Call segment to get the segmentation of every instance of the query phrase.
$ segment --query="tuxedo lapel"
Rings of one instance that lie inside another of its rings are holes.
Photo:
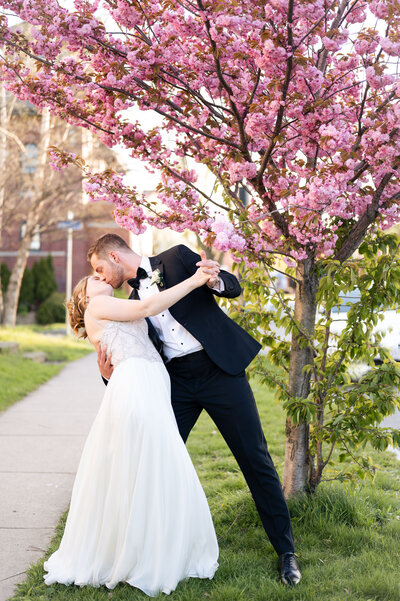
[[[168,287],[166,282],[165,275],[165,271],[163,262],[159,259],[158,255],[154,257],[149,257],[150,263],[153,272],[154,271],[158,269],[161,275],[162,280],[162,284],[157,283],[157,286],[160,291],[164,290]]]
[[[151,267],[153,271],[159,269],[163,279],[164,286],[162,287],[158,286],[160,291],[167,289],[178,283],[181,281],[179,277],[177,280],[176,276],[173,263],[169,260],[167,260],[167,266],[170,271],[168,271],[165,265],[158,255],[153,257],[149,257]],[[180,317],[179,310],[177,314],[176,304],[169,308],[169,311],[173,318],[177,320],[179,323],[185,327],[187,327],[187,324],[182,322],[182,318]],[[180,300],[178,305],[182,306],[186,302],[186,298]]]
[[[163,354],[162,343],[153,325],[147,316],[146,320],[148,327],[148,333],[149,337],[156,349],[160,354],[165,362],[165,359]],[[136,300],[140,300],[137,288],[133,288],[131,293],[128,299]],[[161,268],[160,271],[161,273]]]

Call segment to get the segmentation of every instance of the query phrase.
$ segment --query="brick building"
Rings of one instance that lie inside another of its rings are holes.
[[[82,189],[82,173],[75,167],[56,173],[48,167],[47,146],[60,144],[62,148],[82,156],[92,171],[100,171],[106,168],[121,170],[121,166],[115,153],[97,141],[90,132],[66,124],[60,120],[49,116],[47,122],[29,103],[17,101],[0,87],[2,104],[6,106],[11,116],[0,132],[0,155],[2,161],[0,179],[0,223],[1,227],[0,244],[0,263],[5,263],[10,270],[21,260],[21,251],[29,222],[34,235],[24,248],[29,249],[26,265],[30,269],[34,262],[51,254],[59,291],[66,292],[67,248],[68,229],[60,229],[61,223],[67,221],[69,210],[73,210],[75,220],[80,222],[81,228],[73,233],[72,285],[88,272],[87,250],[97,237],[108,231],[117,231],[124,239],[129,240],[129,233],[118,227],[112,217],[112,205],[105,203],[90,203]],[[1,135],[6,129],[17,140],[17,144]],[[32,222],[31,215],[37,209],[37,221]],[[43,123],[47,126],[44,132]]]
[[[84,216],[75,216],[82,224],[82,230],[73,231],[72,274],[72,284],[75,285],[83,276],[88,274],[90,266],[87,260],[87,251],[96,238],[107,232],[116,232],[129,243],[129,232],[118,227],[112,218],[110,205],[99,203],[99,205],[87,205]],[[53,261],[59,292],[66,292],[67,244],[67,229],[55,229],[36,236],[30,249],[27,267],[31,268],[34,262],[51,254]],[[20,223],[13,231],[3,233],[0,249],[0,262],[5,262],[11,271],[18,252],[19,230],[24,223]]]
[[[133,236],[114,222],[112,215],[113,205],[106,203],[90,203],[82,189],[82,181],[78,179],[66,197],[61,196],[52,207],[54,214],[47,224],[40,223],[30,245],[26,265],[30,270],[36,261],[51,254],[59,292],[66,292],[67,276],[67,245],[68,230],[57,227],[63,222],[68,221],[68,210],[73,208],[73,220],[80,222],[81,228],[73,231],[72,268],[72,287],[85,275],[90,272],[90,266],[87,261],[87,250],[98,237],[107,232],[116,232],[139,254],[150,255],[160,252],[175,244],[184,243],[194,248],[198,247],[198,240],[195,234],[188,232],[182,234],[168,230],[158,230],[149,227],[141,236]],[[7,152],[14,152],[13,156],[9,155],[9,159],[17,168],[8,181],[3,181],[7,204],[7,195],[14,195],[15,199],[10,211],[13,217],[8,225],[3,217],[0,240],[0,263],[4,262],[11,271],[18,258],[18,253],[24,233],[25,221],[30,201],[29,189],[35,188],[35,180],[40,170],[39,157],[40,153],[39,124],[40,114],[29,103],[17,101],[13,109],[15,123],[8,123],[19,135],[25,147],[24,152],[9,145]],[[117,170],[123,169],[116,153],[101,144],[87,130],[71,127],[67,137],[68,144],[66,149],[81,155],[90,166],[92,171],[100,171],[109,166]],[[150,189],[144,193],[151,196],[156,193]],[[69,167],[61,176],[69,176]],[[55,125],[64,123],[56,119]],[[10,102],[9,94],[4,102]]]

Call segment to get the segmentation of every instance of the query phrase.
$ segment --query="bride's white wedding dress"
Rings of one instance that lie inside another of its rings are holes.
[[[217,568],[218,546],[207,500],[177,427],[170,400],[170,380],[164,364],[148,337],[146,320],[131,322],[109,322],[103,330],[101,342],[111,352],[114,371],[107,387],[103,401],[86,441],[74,484],[70,508],[64,534],[59,548],[44,564],[46,584],[58,583],[96,586],[105,585],[111,589],[121,582],[126,582],[152,596],[160,592],[169,593],[176,588],[178,582],[189,577],[212,578]]]

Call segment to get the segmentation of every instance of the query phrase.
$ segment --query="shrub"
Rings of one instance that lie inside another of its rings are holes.
[[[129,297],[129,293],[127,293],[127,292],[124,285],[118,289],[116,289],[113,291],[113,295],[115,298],[128,299]]]
[[[49,255],[45,258],[41,258],[39,262],[35,262],[32,268],[35,284],[35,298],[39,303],[44,301],[52,295],[52,293],[56,292],[58,287],[55,277],[53,263],[51,255]]]
[[[37,313],[36,319],[39,324],[44,325],[57,322],[65,322],[66,311],[64,302],[65,298],[63,293],[53,292],[50,297],[43,301],[39,307]]]
[[[33,307],[35,300],[35,286],[34,277],[32,271],[27,268],[25,268],[22,280],[21,285],[18,303],[18,313],[25,313]]]
[[[2,262],[0,265],[0,271],[1,285],[3,294],[5,294],[7,290],[8,285],[11,273],[11,272],[6,263]]]

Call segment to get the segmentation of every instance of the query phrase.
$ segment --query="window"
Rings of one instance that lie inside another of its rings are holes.
[[[243,207],[247,207],[247,206],[249,202],[249,196],[246,190],[241,186],[239,188],[239,197]]]
[[[36,226],[30,246],[30,250],[40,250],[41,248],[41,243],[40,226]],[[26,224],[24,221],[21,225],[20,234],[20,238],[21,240],[24,236],[26,231]]]
[[[30,143],[25,146],[26,151],[22,154],[21,159],[21,167],[24,173],[28,173],[32,174],[36,171],[38,160],[38,148],[36,144]]]

